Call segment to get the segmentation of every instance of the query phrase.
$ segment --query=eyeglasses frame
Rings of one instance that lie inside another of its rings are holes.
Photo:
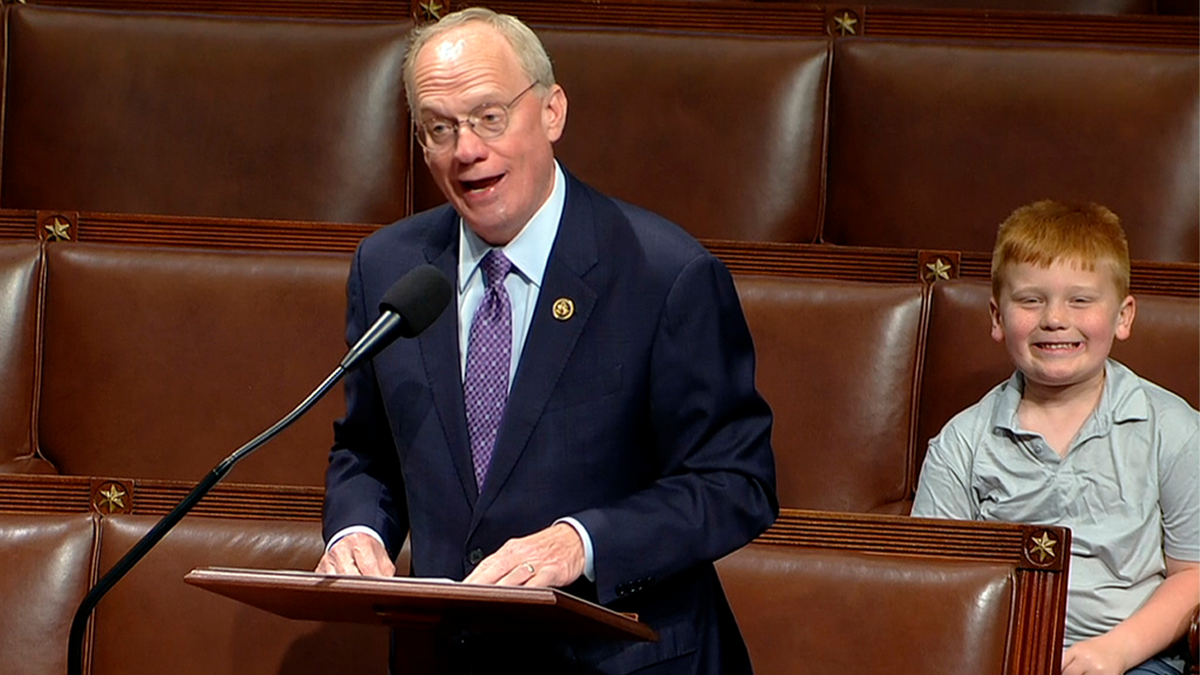
[[[466,125],[482,140],[493,140],[505,134],[511,121],[511,111],[527,93],[539,84],[536,80],[514,96],[507,104],[502,105],[490,102],[480,104],[471,110],[465,118],[458,119],[442,118],[451,124],[454,132],[453,141],[442,147],[432,147],[426,143],[425,123],[414,119],[415,134],[419,143],[426,151],[440,154],[456,147],[461,133],[462,126]],[[479,122],[479,112],[490,107],[498,107],[505,112],[505,128],[498,133],[490,136],[479,135],[475,127]]]

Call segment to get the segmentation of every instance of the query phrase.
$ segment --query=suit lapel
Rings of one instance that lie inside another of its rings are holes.
[[[446,311],[451,318],[438,320],[419,336],[421,351],[428,380],[445,437],[449,455],[468,503],[475,503],[477,496],[465,416],[460,366],[457,301],[453,301]],[[446,220],[433,229],[426,247],[426,259],[443,272],[457,289],[458,241],[458,215],[448,207]]]
[[[583,277],[598,263],[596,218],[589,189],[567,173],[567,192],[563,215],[550,256],[532,320],[498,435],[493,457],[479,502],[476,506],[472,531],[503,487],[524,450],[596,304],[597,292]],[[571,300],[575,311],[568,320],[555,318],[554,306],[559,299]]]

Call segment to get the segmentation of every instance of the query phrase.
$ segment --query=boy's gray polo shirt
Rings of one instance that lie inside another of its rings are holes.
[[[929,445],[911,515],[918,516],[1030,523],[1070,527],[1073,535],[1065,645],[1108,632],[1145,602],[1166,576],[1163,553],[1179,560],[1200,561],[1200,414],[1174,393],[1137,376],[1133,371],[1110,358],[1102,398],[1062,458],[1046,444],[1041,435],[1021,429],[1016,415],[1025,379],[1019,371],[989,392],[984,398],[952,419]]]

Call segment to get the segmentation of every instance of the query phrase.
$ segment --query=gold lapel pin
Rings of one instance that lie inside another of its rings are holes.
[[[553,305],[553,314],[556,319],[560,321],[565,321],[570,319],[574,315],[575,307],[572,300],[564,297],[556,300]]]

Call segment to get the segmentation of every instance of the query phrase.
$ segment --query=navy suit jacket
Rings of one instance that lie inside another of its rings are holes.
[[[566,590],[621,611],[634,612],[661,634],[658,643],[565,643],[564,650],[601,673],[624,673],[659,664],[651,673],[748,673],[748,659],[712,563],[764,531],[777,516],[770,410],[756,390],[753,345],[730,274],[720,262],[684,231],[654,214],[607,197],[567,174],[566,202],[482,493],[476,492],[464,409],[456,310],[449,308],[417,339],[398,341],[345,379],[347,415],[337,423],[326,483],[325,537],[351,525],[366,525],[380,533],[393,556],[410,535],[412,575],[459,579],[510,538],[531,534],[568,515],[585,526],[594,544],[595,580],[578,582]],[[447,205],[390,225],[361,242],[348,281],[347,342],[352,345],[378,317],[380,298],[395,280],[416,266],[429,263],[456,279],[459,216]],[[574,303],[573,316],[556,319],[552,307],[561,298]]]

